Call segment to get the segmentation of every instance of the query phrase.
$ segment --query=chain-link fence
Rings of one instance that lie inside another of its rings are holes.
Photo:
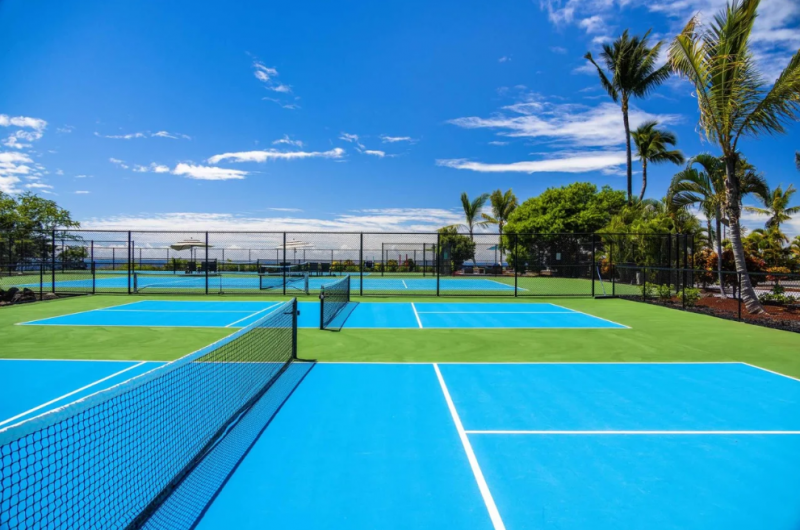
[[[640,280],[629,278],[628,268],[644,266],[685,267],[691,263],[691,236],[671,234],[576,234],[400,233],[129,231],[55,230],[29,233],[23,238],[8,234],[0,235],[0,289],[15,287],[55,293],[188,294],[317,294],[324,285],[349,276],[353,295],[504,296],[615,296],[615,284],[638,285]]]

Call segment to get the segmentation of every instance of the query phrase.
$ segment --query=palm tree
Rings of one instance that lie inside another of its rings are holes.
[[[763,195],[758,197],[764,208],[746,206],[745,210],[751,212],[768,216],[768,218],[765,225],[767,229],[776,228],[779,230],[781,224],[791,219],[791,216],[800,213],[800,206],[788,207],[791,198],[797,191],[791,183],[785,191],[779,186]]]
[[[707,218],[707,230],[709,237],[709,246],[712,246],[712,233],[716,241],[717,269],[722,297],[725,297],[724,284],[722,280],[722,224],[728,224],[724,216],[726,192],[724,161],[709,154],[701,154],[690,159],[686,168],[675,175],[669,187],[668,196],[672,204],[677,207],[698,206]],[[744,158],[739,158],[737,172],[739,176],[741,195],[753,194],[760,197],[767,193],[767,183]],[[715,230],[711,226],[712,217],[715,222]],[[700,166],[701,170],[695,169],[695,165]]]
[[[481,216],[487,225],[491,224],[498,226],[498,232],[500,236],[498,246],[502,264],[504,250],[504,246],[502,236],[505,224],[518,205],[518,201],[511,188],[504,193],[499,189],[493,192],[490,196],[490,200],[492,216],[482,212]]]
[[[670,75],[669,64],[656,69],[656,60],[663,45],[660,41],[651,48],[648,41],[650,30],[643,37],[631,36],[626,29],[619,38],[611,44],[604,44],[601,56],[607,70],[608,74],[595,62],[591,53],[587,52],[585,56],[597,69],[601,85],[606,90],[613,101],[621,103],[626,142],[627,166],[627,184],[628,202],[632,205],[632,161],[629,116],[629,102],[631,97],[643,98],[658,86],[668,79]]]
[[[674,70],[693,84],[700,111],[700,125],[706,137],[721,148],[726,173],[725,180],[726,194],[725,211],[730,227],[730,238],[737,271],[742,279],[741,294],[748,311],[752,313],[764,312],[747,273],[740,228],[741,204],[741,183],[736,171],[738,141],[744,136],[785,132],[784,122],[798,119],[800,112],[800,49],[768,91],[766,83],[755,67],[753,55],[748,43],[760,0],[733,0],[714,20],[708,29],[702,30],[697,16],[693,17],[675,39],[669,49],[669,62]]]
[[[800,152],[796,152],[795,157],[795,163],[798,170],[799,172],[800,170]]]
[[[478,221],[482,210],[489,199],[489,194],[482,194],[470,202],[467,192],[461,193],[461,201],[466,221],[462,224],[451,225],[452,227],[461,228],[466,228],[469,234],[471,240],[474,240],[474,228],[486,226],[488,223],[485,221]]]
[[[637,150],[637,155],[642,165],[642,188],[639,197],[640,201],[644,199],[647,183],[647,169],[648,163],[658,164],[668,162],[681,165],[685,160],[680,150],[669,150],[667,146],[674,146],[677,142],[675,135],[669,131],[657,129],[658,121],[648,121],[639,126],[631,135]]]

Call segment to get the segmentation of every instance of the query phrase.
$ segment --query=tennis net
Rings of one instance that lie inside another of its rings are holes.
[[[203,514],[210,502],[302,377],[296,374],[312,363],[296,363],[297,302],[294,298],[245,328],[197,352],[71,404],[0,431],[0,529],[76,529],[191,528]]]
[[[341,323],[337,328],[331,325],[334,320],[342,311],[346,309],[350,301],[350,276],[345,276],[344,278],[333,283],[322,287],[320,295],[320,329],[341,329]]]
[[[288,290],[300,291],[308,295],[309,291],[309,273],[301,271],[287,271],[283,272],[271,272],[259,274],[259,290],[283,290],[284,286]]]
[[[134,272],[132,288],[134,293],[139,293],[147,289],[155,290],[160,289],[177,290],[181,289],[196,290],[204,290],[207,284],[214,285],[215,278],[218,284],[221,275],[218,273],[196,273],[188,274],[184,273],[156,272],[146,272]]]

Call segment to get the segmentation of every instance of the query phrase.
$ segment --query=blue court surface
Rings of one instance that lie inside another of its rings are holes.
[[[543,303],[362,303],[352,305],[344,325],[345,329],[586,329],[627,329],[624,325],[553,304]],[[93,326],[199,327],[218,327],[241,328],[264,316],[281,302],[239,301],[152,301],[144,300],[126,304],[23,323],[23,325]],[[319,302],[299,302],[299,327],[318,328],[320,320]]]
[[[741,530],[747,529],[798,530],[800,522],[800,381],[741,363],[676,364],[319,364],[313,367],[219,493],[197,528],[332,530],[415,529],[506,530],[558,529]],[[73,391],[73,399],[147,370],[156,364],[91,361],[0,361],[0,423],[41,404],[40,412],[62,405],[64,401],[46,402]],[[91,390],[78,390],[94,379],[100,381]]]
[[[136,272],[139,276],[138,287],[139,292],[189,289],[204,290],[206,285],[206,277],[202,275],[171,274],[155,271]],[[364,275],[363,291],[416,291],[435,292],[437,288],[437,277],[399,278]],[[504,282],[494,278],[464,276],[456,278],[440,278],[438,287],[440,291],[514,291],[513,278]],[[225,273],[208,276],[209,289],[213,291],[259,290],[261,286],[258,275],[251,273]],[[127,290],[129,286],[127,273],[118,273],[98,271],[94,286],[98,291],[109,290]],[[55,289],[84,288],[92,279],[55,279]],[[309,277],[309,289],[316,290],[341,280],[341,276],[314,277]],[[351,290],[358,291],[362,288],[360,275],[350,275]],[[42,283],[43,288],[47,290],[52,289],[52,278],[45,276]],[[31,283],[18,286],[36,289],[40,288],[40,283]],[[519,292],[527,291],[521,287],[516,287]]]

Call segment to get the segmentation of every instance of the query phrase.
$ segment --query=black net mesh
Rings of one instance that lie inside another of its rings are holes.
[[[320,329],[341,329],[343,323],[343,319],[336,319],[347,307],[350,301],[351,280],[350,277],[345,277],[331,284],[322,287],[322,291],[320,295],[320,312],[321,318],[320,325]]]
[[[291,362],[296,358],[296,299],[280,306],[257,322],[204,349],[117,386],[37,418],[0,431],[0,528],[18,529],[63,528],[191,528],[215,494],[311,364]]]

